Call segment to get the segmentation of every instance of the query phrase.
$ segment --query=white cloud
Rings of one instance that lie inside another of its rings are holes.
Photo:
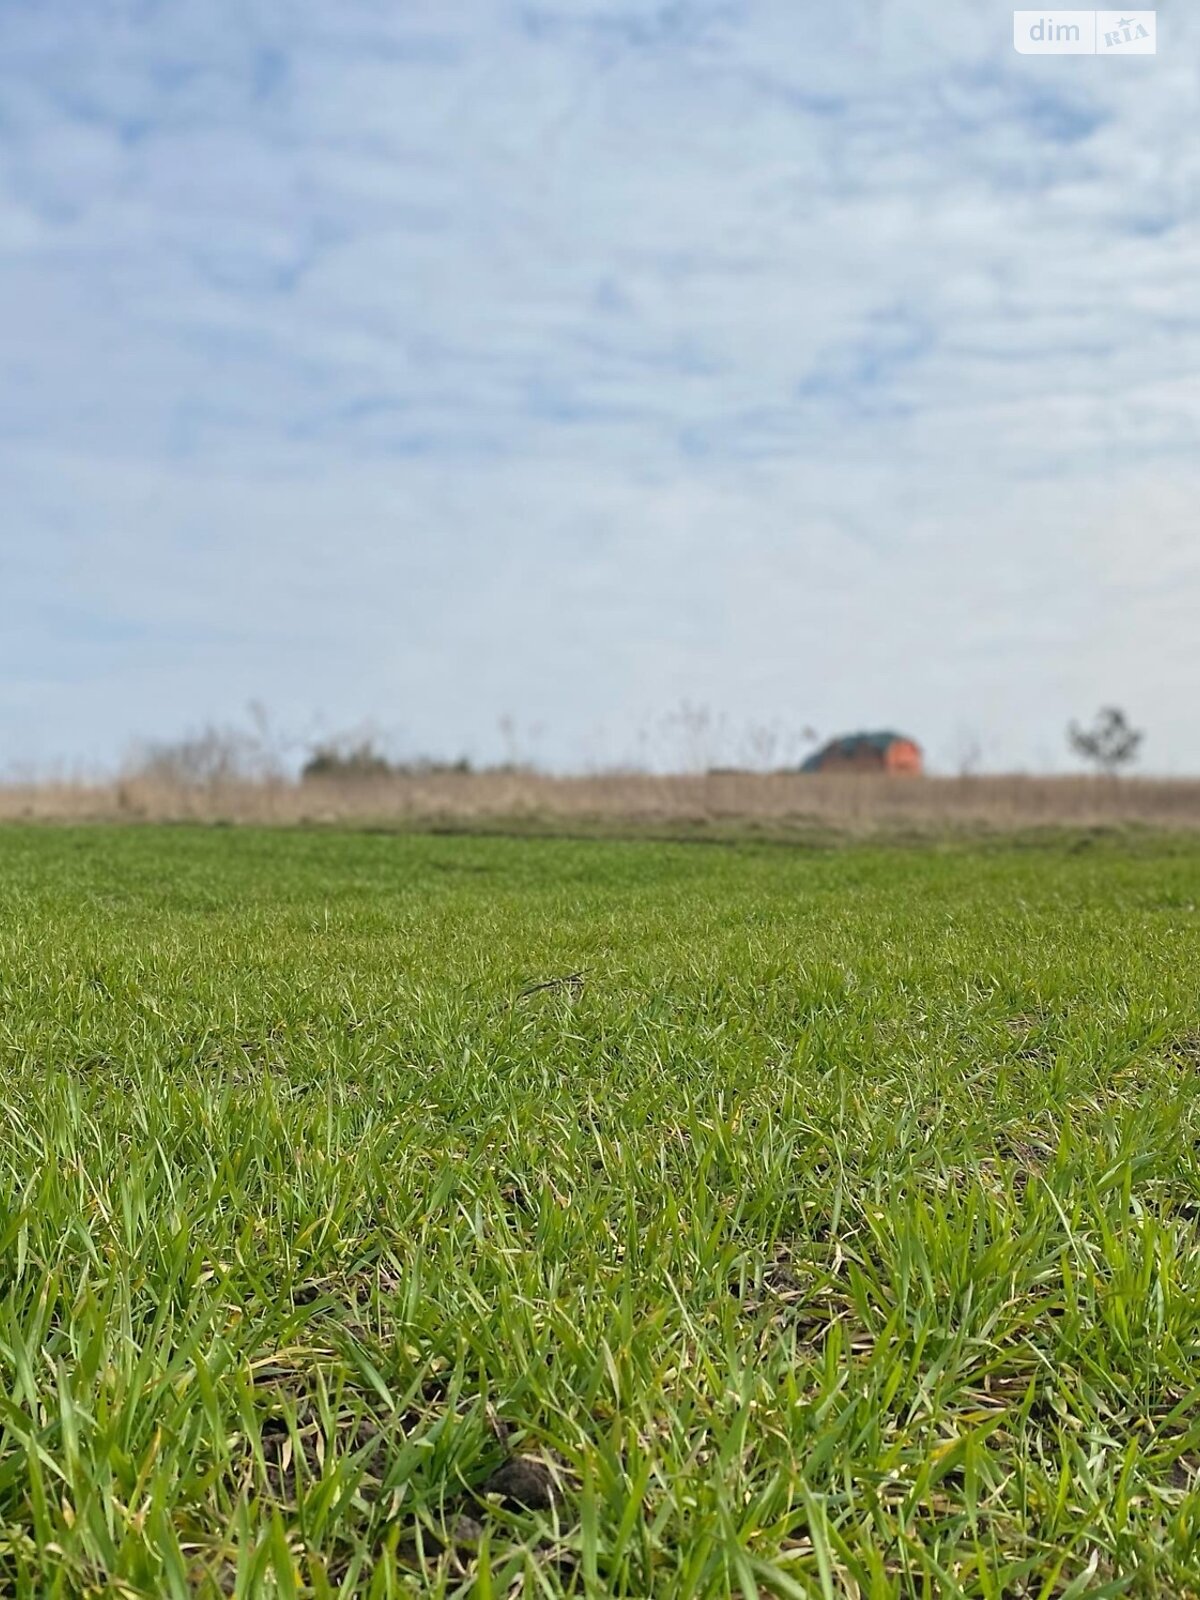
[[[0,750],[95,757],[140,732],[166,732],[259,696],[288,720],[374,718],[427,749],[488,751],[501,712],[548,724],[547,755],[572,761],[602,723],[612,750],[683,695],[749,720],[904,723],[938,750],[971,724],[998,760],[1031,761],[1096,700],[1126,697],[1153,734],[1147,757],[1160,767],[1200,761],[1186,684],[1196,665],[1183,616],[1200,608],[1200,562],[1190,535],[1197,477],[1200,225],[1196,18],[1164,8],[1162,55],[1147,61],[1042,60],[1012,54],[1007,11],[923,0],[855,6],[810,21],[791,4],[542,3],[238,5],[10,6],[0,30],[0,348],[0,560],[11,613],[0,698]]]

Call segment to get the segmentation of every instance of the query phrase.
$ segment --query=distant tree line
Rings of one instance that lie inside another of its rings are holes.
[[[368,781],[403,776],[415,776],[453,773],[466,774],[472,771],[471,763],[464,757],[451,762],[425,758],[402,760],[390,759],[369,739],[349,743],[333,741],[317,745],[301,768],[302,781]]]
[[[475,770],[499,773],[526,773],[536,770],[536,762],[520,753],[513,719],[502,719],[506,758],[478,769],[464,756],[456,760],[390,756],[374,735],[356,731],[314,741],[282,737],[259,705],[251,703],[248,725],[212,724],[178,739],[143,742],[129,754],[124,775],[154,779],[183,788],[216,788],[232,782],[285,782],[298,772],[302,782],[345,781],[360,783],[391,778],[470,773]],[[798,748],[817,738],[810,727],[794,733],[775,725],[752,726],[737,749],[734,731],[704,708],[685,703],[680,710],[667,717],[649,735],[643,734],[643,763],[627,770],[663,770],[662,762],[649,759],[659,749],[674,757],[668,770],[723,772],[794,770]],[[1072,752],[1104,775],[1116,776],[1134,764],[1146,737],[1117,706],[1102,707],[1088,727],[1072,721],[1066,735]],[[981,749],[973,739],[958,763],[962,773],[977,770]]]

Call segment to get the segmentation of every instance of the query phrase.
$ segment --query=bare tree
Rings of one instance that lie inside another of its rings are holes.
[[[965,723],[958,726],[954,741],[954,767],[959,777],[968,777],[976,775],[982,766],[984,755],[982,743],[976,731]]]
[[[1073,721],[1068,730],[1069,744],[1074,752],[1106,774],[1115,775],[1134,761],[1144,737],[1143,731],[1133,728],[1121,709],[1109,706],[1101,709],[1091,727],[1084,729]]]
[[[152,779],[182,789],[210,789],[237,782],[276,782],[284,777],[289,753],[295,741],[276,728],[262,703],[252,700],[247,707],[248,727],[233,723],[212,723],[177,738],[144,741],[135,746],[124,763],[124,777]]]
[[[176,739],[146,741],[135,748],[126,763],[126,776],[144,778],[187,789],[214,788],[226,783],[260,781],[274,775],[269,753],[264,751],[255,733],[232,725],[212,724]]]
[[[530,772],[536,769],[537,763],[532,751],[534,746],[541,740],[545,732],[544,723],[528,724],[523,731],[512,713],[506,713],[498,718],[498,727],[504,750],[500,769],[512,773]]]
[[[668,758],[676,771],[700,773],[723,764],[729,731],[724,715],[714,713],[709,707],[692,702],[685,698],[678,709],[667,714],[660,720],[660,738],[667,749],[674,745],[677,753]]]

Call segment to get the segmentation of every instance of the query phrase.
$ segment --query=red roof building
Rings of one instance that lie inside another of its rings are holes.
[[[923,771],[923,757],[919,745],[913,740],[891,731],[844,735],[829,742],[805,761],[801,769],[805,773],[829,773],[850,772],[917,775]]]

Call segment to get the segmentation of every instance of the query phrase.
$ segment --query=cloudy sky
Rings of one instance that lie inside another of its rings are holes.
[[[260,702],[293,734],[368,724],[407,751],[496,756],[506,715],[524,752],[560,766],[665,754],[653,731],[685,700],[730,728],[900,726],[949,769],[977,744],[989,766],[1065,766],[1064,723],[1115,700],[1148,729],[1146,768],[1200,771],[1200,14],[1163,0],[1155,59],[1039,58],[1013,52],[1011,7],[968,0],[409,0],[0,0],[0,765],[104,762],[141,736],[169,736]]]

